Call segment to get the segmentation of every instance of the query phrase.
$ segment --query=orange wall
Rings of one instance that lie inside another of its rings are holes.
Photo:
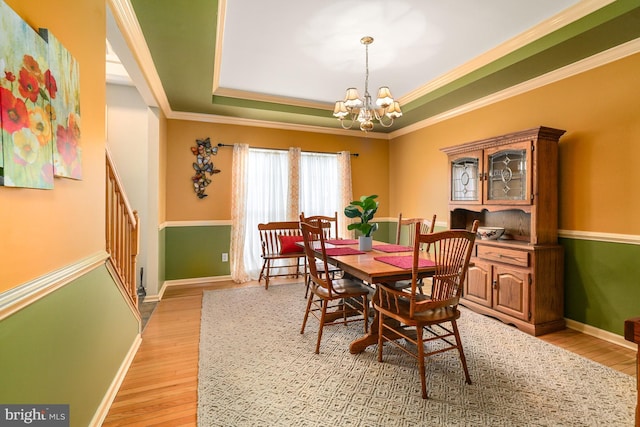
[[[352,153],[358,153],[360,157],[352,157],[352,177],[353,195],[355,199],[365,194],[378,194],[380,203],[379,216],[387,216],[389,211],[388,170],[388,141],[363,137],[355,137],[243,126],[215,124],[180,120],[169,120],[167,127],[167,150],[166,221],[221,220],[231,220],[231,193],[232,147],[221,147],[216,155],[212,157],[214,165],[221,173],[213,175],[212,182],[206,189],[207,198],[197,199],[192,186],[191,177],[195,174],[192,165],[196,157],[190,152],[190,147],[196,145],[196,139],[210,137],[212,144],[222,143],[226,144],[245,143],[258,148],[280,148],[299,147],[308,151],[336,152],[348,150]]]
[[[105,96],[105,3],[101,0],[86,0],[79,2],[75,0],[37,1],[6,0],[7,4],[12,8],[33,28],[43,27],[49,29],[80,63],[80,78],[83,181],[55,178],[54,190],[38,190],[0,187],[0,292],[11,288],[94,254],[105,248],[104,230]]]
[[[542,125],[567,130],[559,143],[560,165],[560,229],[640,235],[640,222],[636,218],[640,208],[637,185],[640,181],[640,168],[635,164],[640,155],[640,54],[635,55],[452,119],[447,120],[390,141],[390,174],[391,212],[402,210],[407,215],[423,216],[436,212],[440,221],[448,221],[447,158],[440,148]],[[408,181],[417,185],[405,186]]]

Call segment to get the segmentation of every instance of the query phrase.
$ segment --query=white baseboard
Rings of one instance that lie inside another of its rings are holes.
[[[89,425],[92,426],[98,427],[102,425],[117,394],[121,385],[124,380],[130,366],[142,342],[141,334],[138,333],[119,369],[96,412]]]
[[[635,344],[624,339],[624,337],[620,335],[607,331],[585,324],[569,319],[565,319],[567,328],[575,330],[580,332],[603,340],[614,344],[636,351],[639,347]]]
[[[194,285],[232,280],[230,275],[226,275],[222,276],[214,276],[195,278],[185,279],[169,280],[164,282],[158,294],[156,295],[149,295],[145,296],[144,301],[151,302],[157,302],[161,300],[167,288],[171,286],[181,286]]]

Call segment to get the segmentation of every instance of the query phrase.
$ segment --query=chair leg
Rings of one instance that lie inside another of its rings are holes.
[[[259,282],[261,281],[264,276],[265,266],[266,268],[267,260],[265,259],[264,258],[261,270],[259,276]]]
[[[382,312],[378,312],[378,317],[379,321],[378,326],[378,362],[382,362],[383,360],[383,343],[384,341],[383,336],[384,330],[383,328],[384,316]]]
[[[472,384],[465,357],[462,344],[459,333],[456,320],[452,320],[452,325],[459,354],[465,375],[466,383],[468,384]]]
[[[312,303],[313,295],[312,293],[308,298],[307,306],[305,312],[301,329],[300,333],[303,334],[305,329]]]
[[[307,298],[311,282],[311,278],[310,274],[306,273],[306,277],[305,281],[306,283],[305,298]]]
[[[270,273],[271,264],[271,260],[267,260],[266,267],[265,286],[265,290],[267,290],[268,289]]]
[[[423,330],[422,326],[418,324],[416,327],[416,335],[418,355],[419,372],[421,380],[421,384],[422,398],[427,400],[426,379],[425,358],[424,353],[423,334]]]
[[[315,353],[319,354],[320,345],[326,317],[326,312],[328,304],[326,302],[322,305],[322,309],[318,333],[316,348]]]

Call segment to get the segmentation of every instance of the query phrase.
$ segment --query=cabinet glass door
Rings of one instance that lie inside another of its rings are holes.
[[[487,153],[487,193],[486,197],[487,201],[529,201],[528,174],[528,150],[524,148],[522,149],[509,149],[497,151],[493,153]]]
[[[451,201],[457,201],[476,202],[480,200],[479,173],[479,158],[463,157],[451,161]]]

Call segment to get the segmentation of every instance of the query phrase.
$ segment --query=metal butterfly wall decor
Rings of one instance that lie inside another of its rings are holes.
[[[218,147],[212,147],[209,137],[205,139],[196,139],[197,146],[191,146],[191,151],[196,157],[196,162],[193,163],[193,167],[196,173],[192,178],[194,189],[198,198],[202,199],[206,197],[205,190],[207,186],[211,183],[211,179],[207,177],[207,173],[211,175],[219,173],[221,171],[215,168],[211,160],[211,155],[217,155]]]

